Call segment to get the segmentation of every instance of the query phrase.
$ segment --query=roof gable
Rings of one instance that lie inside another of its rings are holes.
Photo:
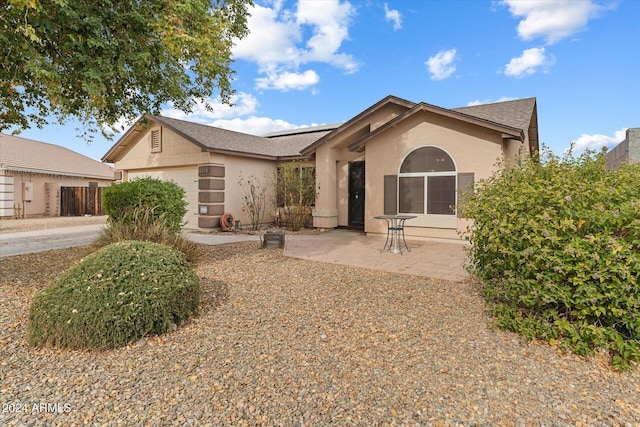
[[[349,142],[347,147],[353,151],[363,151],[365,142],[418,113],[427,112],[437,114],[500,132],[506,137],[511,137],[524,141],[528,138],[531,152],[538,151],[537,109],[535,97],[518,100],[460,108],[448,109],[425,103],[415,103],[391,96],[387,96],[383,99],[344,124],[333,132],[322,138],[302,151],[303,154],[310,154],[321,144],[333,139],[342,137],[365,122],[366,118],[388,105],[393,104],[404,107],[405,111],[376,129],[365,129],[359,132],[354,140]]]
[[[349,134],[360,135],[365,132],[361,129],[366,128],[366,134],[371,131],[367,124],[368,119],[385,108],[395,107],[400,111],[404,112],[415,106],[415,103],[390,95],[388,95],[350,120],[344,123],[332,132],[308,146],[301,151],[302,155],[308,155],[314,152],[317,147],[329,139],[331,139]]]
[[[362,151],[366,142],[389,129],[398,125],[398,124],[419,113],[424,112],[432,113],[455,119],[497,131],[515,138],[523,139],[522,130],[509,126],[493,122],[473,116],[425,103],[421,103],[416,105],[411,109],[370,133],[361,138],[348,146],[351,151]]]
[[[7,170],[46,174],[110,180],[114,180],[114,173],[111,167],[78,153],[61,146],[0,133],[0,167]]]

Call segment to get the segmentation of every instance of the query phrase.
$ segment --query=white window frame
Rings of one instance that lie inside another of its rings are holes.
[[[397,193],[397,205],[399,214],[413,215],[417,215],[421,217],[457,217],[457,207],[458,168],[453,156],[446,150],[440,147],[432,145],[423,145],[415,148],[405,155],[398,168]],[[442,151],[450,157],[454,167],[454,171],[432,172],[417,172],[401,173],[400,171],[407,158],[413,153],[422,148],[434,148]],[[433,177],[436,176],[454,176],[454,196],[455,210],[450,214],[427,214],[428,196],[428,177]],[[400,180],[405,177],[423,177],[424,187],[424,201],[422,213],[408,213],[400,211]]]

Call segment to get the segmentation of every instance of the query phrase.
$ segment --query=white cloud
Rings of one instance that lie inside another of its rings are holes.
[[[292,90],[303,90],[318,83],[320,78],[316,72],[312,70],[308,70],[302,73],[288,72],[287,71],[280,73],[272,72],[268,72],[266,77],[256,79],[257,87],[260,89],[274,89],[283,91]]]
[[[591,150],[600,151],[604,146],[610,149],[614,147],[624,140],[626,136],[626,128],[614,132],[613,136],[598,134],[582,134],[578,139],[573,142],[573,154],[579,154],[587,150]],[[567,152],[569,148],[564,151]]]
[[[456,59],[456,49],[452,49],[438,52],[435,56],[430,57],[425,63],[427,66],[431,75],[431,80],[442,80],[448,78],[455,72],[456,68],[453,63]]]
[[[475,100],[470,102],[465,106],[474,106],[487,104],[492,103],[505,102],[514,100],[519,98],[511,97],[500,97],[499,99],[495,100],[490,99],[480,100]]]
[[[385,15],[385,19],[393,23],[393,26],[394,30],[398,30],[402,28],[402,17],[399,11],[393,9],[389,9],[387,3],[384,4]]]
[[[273,132],[306,127],[306,125],[296,125],[283,120],[264,117],[251,116],[246,118],[239,118],[215,120],[206,124],[213,126],[229,130],[260,136]]]
[[[172,108],[166,109],[161,112],[163,116],[200,123],[204,123],[214,119],[224,119],[252,114],[256,111],[258,104],[257,99],[251,94],[240,92],[233,95],[230,100],[233,105],[223,104],[219,98],[216,98],[208,101],[209,105],[213,108],[213,111],[207,110],[204,102],[197,102],[193,108],[192,113],[188,114],[180,110]]]
[[[595,17],[604,8],[596,4],[591,0],[503,0],[501,4],[506,4],[514,17],[521,18],[517,28],[519,36],[524,40],[531,40],[542,36],[549,45],[555,43],[584,29],[590,19]]]
[[[531,75],[538,71],[541,68],[546,68],[554,64],[554,58],[547,57],[546,52],[544,47],[539,47],[537,48],[531,48],[523,51],[521,57],[512,58],[510,62],[505,67],[504,73],[508,76],[519,78]]]
[[[253,95],[243,92],[239,92],[232,97],[233,106],[222,104],[219,98],[209,100],[209,104],[213,107],[213,111],[207,110],[202,102],[197,103],[192,113],[188,114],[173,108],[166,109],[161,112],[162,116],[193,122],[254,135],[263,135],[272,132],[317,125],[297,125],[283,120],[257,116],[259,103]]]
[[[247,23],[250,33],[244,38],[236,42],[233,52],[235,58],[256,62],[261,68],[267,67],[271,64],[295,62],[299,54],[296,43],[301,37],[300,29],[294,21],[288,18],[279,18],[280,11],[278,6],[270,8],[254,4],[250,11],[251,15],[248,19]]]
[[[327,0],[325,1],[298,1],[296,9],[284,9],[281,2],[275,2],[269,7],[254,4],[250,11],[251,15],[248,20],[249,36],[237,41],[233,51],[235,59],[241,59],[254,62],[258,65],[260,73],[267,76],[256,79],[257,87],[281,90],[292,89],[289,85],[271,84],[275,82],[284,82],[297,77],[307,83],[313,80],[313,74],[317,77],[316,71],[310,70],[300,73],[299,66],[313,63],[326,63],[350,73],[357,72],[359,65],[352,55],[340,51],[344,41],[348,39],[348,32],[355,10],[348,1]],[[301,89],[302,84],[298,82],[294,86]],[[313,85],[319,81],[318,77]]]

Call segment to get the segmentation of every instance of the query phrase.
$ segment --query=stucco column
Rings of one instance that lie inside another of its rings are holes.
[[[335,149],[321,145],[316,152],[316,189],[317,191],[316,206],[313,212],[313,226],[317,228],[336,228],[338,225],[338,216],[336,186],[336,168],[337,154]]]

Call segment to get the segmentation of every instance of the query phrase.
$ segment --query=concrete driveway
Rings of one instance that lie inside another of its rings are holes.
[[[92,243],[104,227],[101,223],[92,225],[85,225],[73,227],[64,227],[39,230],[15,232],[4,233],[0,234],[0,257],[10,256],[63,248],[88,245]]]

